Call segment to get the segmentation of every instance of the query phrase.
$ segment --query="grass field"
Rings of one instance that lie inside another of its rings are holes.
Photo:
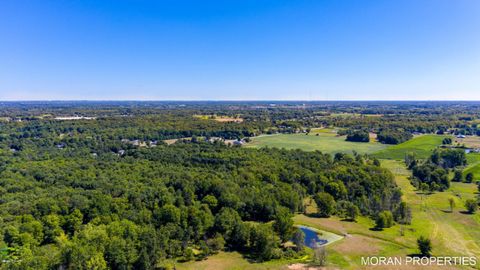
[[[309,135],[303,134],[279,134],[254,137],[250,143],[245,146],[258,148],[263,147],[273,147],[289,149],[300,149],[306,151],[313,151],[318,150],[323,152],[332,154],[340,152],[349,153],[355,151],[362,154],[367,153],[373,153],[388,147],[377,142],[364,143],[350,142],[345,141],[345,136],[337,136],[333,130],[327,129],[318,129],[312,131]]]
[[[406,153],[415,153],[416,157],[423,159],[428,157],[436,147],[442,144],[442,140],[448,136],[432,135],[421,135],[401,144],[391,146],[383,150],[374,153],[374,156],[381,159],[388,159],[403,160]]]
[[[183,263],[179,263],[175,265],[175,269],[180,270],[244,270],[242,269],[251,270],[267,270],[271,269],[280,270],[287,270],[289,264],[297,262],[303,262],[302,259],[289,261],[285,260],[275,260],[267,262],[259,263],[253,263],[244,258],[240,253],[236,252],[220,252],[220,253],[209,257],[205,260],[201,261],[194,261]]]
[[[381,164],[388,168],[395,174],[396,182],[401,188],[404,194],[403,198],[412,208],[413,219],[411,227],[418,235],[427,235],[432,239],[433,247],[433,253],[436,255],[451,255],[474,256],[480,259],[480,214],[469,215],[463,213],[465,200],[476,196],[476,187],[474,184],[458,183],[453,183],[450,189],[444,192],[439,192],[429,195],[424,195],[417,193],[415,189],[410,183],[408,179],[410,172],[405,168],[401,162],[388,160]],[[454,198],[456,205],[453,212],[449,212],[448,198]]]
[[[464,171],[464,175],[468,174],[469,173],[473,173],[474,175],[474,182],[476,181],[480,181],[480,154],[478,153],[469,153],[471,154],[467,154],[467,159],[468,165],[466,169]]]

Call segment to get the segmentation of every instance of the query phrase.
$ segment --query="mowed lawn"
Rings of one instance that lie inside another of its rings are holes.
[[[332,154],[341,152],[350,154],[355,151],[361,154],[370,154],[386,148],[388,146],[377,142],[363,143],[345,141],[345,136],[337,136],[334,131],[324,130],[314,130],[309,135],[303,134],[284,134],[266,135],[252,138],[252,141],[245,146],[257,148],[264,147],[272,147],[290,149],[298,149],[306,151],[313,151],[318,150],[324,153],[328,153]]]
[[[422,135],[400,144],[391,146],[375,153],[374,152],[374,156],[381,159],[388,159],[403,160],[407,152],[408,153],[414,153],[417,158],[424,159],[431,155],[434,149],[438,146],[442,144],[443,139],[450,136],[436,135]]]

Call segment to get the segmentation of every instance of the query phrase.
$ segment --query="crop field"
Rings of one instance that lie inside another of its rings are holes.
[[[253,147],[257,148],[264,147],[272,147],[290,149],[300,149],[306,151],[313,151],[318,150],[323,152],[332,154],[340,152],[349,153],[355,151],[362,154],[368,154],[376,152],[387,147],[388,146],[377,142],[363,143],[345,141],[345,136],[337,136],[334,131],[326,129],[321,129],[317,130],[313,130],[309,135],[303,134],[281,134],[260,136],[252,138],[252,142],[246,145],[249,147]]]
[[[421,135],[401,144],[389,146],[389,147],[383,150],[374,153],[374,156],[381,159],[391,159],[400,160],[404,159],[406,153],[415,153],[416,157],[423,159],[428,157],[436,147],[442,144],[442,140],[448,136],[432,135]]]
[[[227,116],[209,115],[194,115],[194,117],[199,119],[206,120],[214,120],[218,122],[234,122],[239,123],[243,122],[243,119],[237,115],[238,116],[232,117]]]

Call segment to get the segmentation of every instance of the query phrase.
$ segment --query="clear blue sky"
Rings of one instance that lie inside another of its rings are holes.
[[[41,1],[13,0],[1,0],[0,5],[0,100],[75,99],[133,99],[240,100],[263,99],[327,100],[356,99],[368,100],[417,99],[440,100],[445,99],[480,100],[480,0],[350,0],[289,0],[159,1],[45,0]]]

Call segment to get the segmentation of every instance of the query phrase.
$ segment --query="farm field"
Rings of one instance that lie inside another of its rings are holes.
[[[245,146],[257,148],[264,147],[272,147],[290,149],[300,149],[306,151],[313,151],[318,150],[322,152],[332,154],[340,152],[348,153],[352,153],[355,151],[361,154],[370,154],[386,148],[388,146],[377,142],[363,143],[345,141],[345,136],[337,136],[333,130],[327,129],[320,129],[314,130],[308,135],[304,134],[278,134],[261,136],[252,138],[252,141]]]
[[[218,122],[234,122],[239,123],[243,122],[243,119],[238,116],[234,117],[223,116],[211,115],[194,115],[194,117],[199,119],[206,120],[211,119],[209,120],[214,120]]]
[[[456,138],[454,139],[454,143],[457,144],[464,145],[469,148],[480,148],[480,136],[467,136],[464,138]]]
[[[374,156],[380,159],[388,159],[403,160],[406,153],[415,153],[416,157],[422,159],[427,158],[432,152],[434,148],[442,144],[442,140],[449,136],[433,135],[421,135],[401,144],[389,146],[389,147],[375,153],[374,152]]]

